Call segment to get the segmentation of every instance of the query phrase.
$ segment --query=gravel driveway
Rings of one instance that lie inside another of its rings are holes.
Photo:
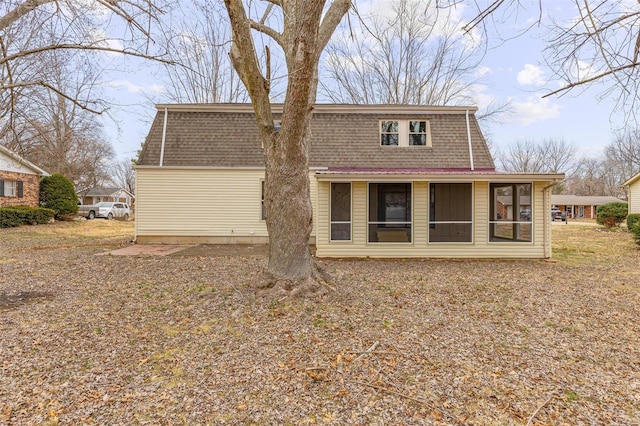
[[[640,255],[626,232],[604,232],[594,227],[554,227],[554,261],[371,260],[324,260],[323,265],[336,276],[337,291],[317,300],[264,300],[252,288],[267,260],[263,252],[246,256],[171,255],[167,256],[121,256],[97,255],[130,244],[132,224],[110,221],[83,221],[0,230],[0,367],[0,424],[23,425],[40,424],[125,425],[138,424],[203,425],[244,424],[416,425],[485,425],[640,424]]]

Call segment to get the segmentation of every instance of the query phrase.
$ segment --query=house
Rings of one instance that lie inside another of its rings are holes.
[[[578,218],[595,219],[598,206],[614,202],[623,202],[625,201],[612,196],[588,196],[566,195],[552,195],[551,198],[552,207],[556,207],[565,212],[568,218]]]
[[[131,206],[135,200],[135,196],[125,189],[124,188],[106,187],[99,187],[95,188],[90,188],[78,192],[78,194],[81,204],[86,205],[92,205],[101,202],[121,202],[126,203]]]
[[[628,214],[640,214],[640,173],[639,173],[624,182],[623,187],[628,188]]]
[[[35,207],[39,207],[40,178],[44,176],[50,176],[47,172],[38,167],[2,145],[0,145],[0,207],[14,206],[21,205]]]
[[[475,117],[476,108],[384,105],[316,105],[311,123],[311,143],[309,155],[310,190],[314,213],[314,225],[310,243],[315,244],[318,257],[456,257],[479,258],[547,258],[551,256],[551,188],[565,177],[561,174],[519,173],[500,173],[495,170],[494,163]],[[160,105],[143,147],[136,170],[136,211],[135,238],[138,243],[268,243],[263,204],[264,163],[262,147],[251,104],[210,104],[206,105]],[[282,107],[274,107],[276,129]]]

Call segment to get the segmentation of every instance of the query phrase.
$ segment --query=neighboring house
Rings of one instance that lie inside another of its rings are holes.
[[[628,210],[629,214],[634,214],[632,213],[640,214],[640,173],[638,173],[623,184],[623,187],[628,187]]]
[[[102,187],[98,188],[92,188],[83,190],[78,192],[78,197],[83,205],[92,205],[101,202],[121,202],[126,203],[130,206],[134,205],[135,196],[125,189],[121,188],[115,188]]]
[[[0,207],[22,205],[34,207],[39,207],[39,202],[40,178],[44,176],[50,176],[47,172],[38,167],[2,145],[0,145]]]
[[[578,218],[595,219],[598,206],[614,202],[623,202],[625,201],[612,196],[588,196],[566,195],[551,195],[551,201],[552,207],[556,207],[565,212],[568,218]]]
[[[498,173],[474,115],[476,108],[378,105],[316,105],[311,122],[311,143],[309,155],[310,193],[314,211],[314,224],[311,241],[318,257],[398,257],[551,258],[551,187],[565,177],[561,174],[519,173]],[[268,239],[262,202],[264,173],[263,150],[251,105],[214,104],[210,105],[157,105],[158,112],[142,149],[137,167],[135,236],[137,243],[266,243]],[[274,120],[280,120],[281,105],[274,108]]]

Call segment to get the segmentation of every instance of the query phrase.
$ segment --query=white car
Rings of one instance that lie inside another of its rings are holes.
[[[98,210],[96,216],[97,217],[105,218],[110,220],[116,218],[120,218],[128,221],[130,217],[131,213],[128,204],[119,202],[101,202],[95,205]]]
[[[556,221],[554,220],[559,219],[563,221],[564,223],[566,220],[566,213],[555,207],[554,206],[551,210],[551,215],[552,221]]]

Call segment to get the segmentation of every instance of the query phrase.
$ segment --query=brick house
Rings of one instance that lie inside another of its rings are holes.
[[[598,206],[614,202],[624,202],[624,200],[611,196],[588,196],[566,195],[552,195],[551,200],[552,206],[556,207],[565,212],[568,218],[576,218],[595,219]]]
[[[90,188],[83,190],[77,192],[79,199],[83,205],[93,205],[102,202],[119,202],[126,203],[132,207],[135,201],[135,196],[130,192],[123,188],[109,187],[97,187],[95,188]]]
[[[0,145],[0,207],[23,205],[34,207],[38,207],[39,203],[39,192],[40,178],[44,176],[50,176],[47,172],[38,167],[2,145]]]

